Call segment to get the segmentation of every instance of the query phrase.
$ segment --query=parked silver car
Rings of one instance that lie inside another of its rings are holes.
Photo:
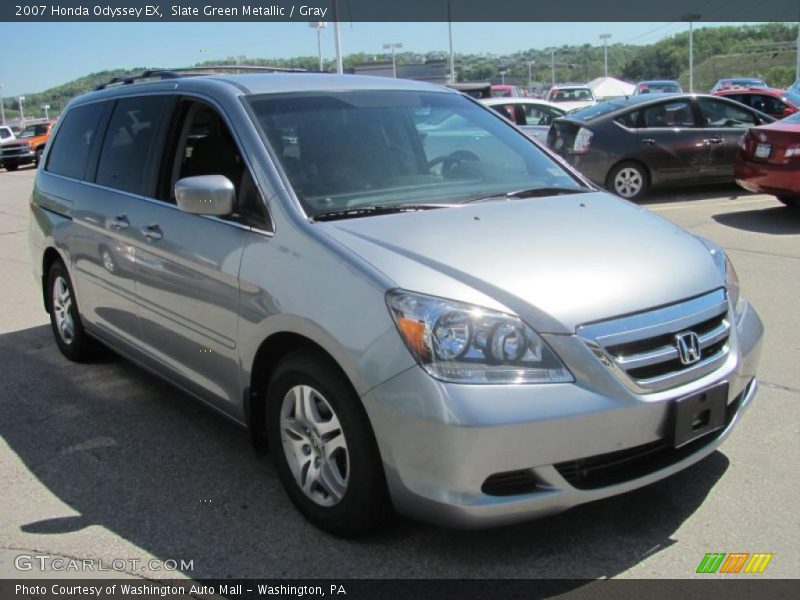
[[[637,488],[677,472],[711,453],[727,437],[756,393],[755,375],[763,330],[758,315],[740,295],[735,271],[720,248],[627,201],[603,192],[488,108],[456,92],[428,84],[385,78],[305,74],[179,77],[144,83],[132,78],[76,99],[67,108],[37,174],[31,202],[30,247],[58,348],[72,361],[90,359],[99,341],[249,429],[257,445],[269,444],[286,491],[300,511],[316,525],[345,536],[376,525],[392,506],[404,514],[452,526],[479,527],[520,521]]]

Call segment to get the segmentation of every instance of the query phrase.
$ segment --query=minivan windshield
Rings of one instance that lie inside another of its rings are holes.
[[[259,95],[248,98],[255,119],[309,216],[328,215],[337,211],[350,211],[353,217],[365,215],[359,208],[452,205],[523,189],[554,188],[586,192],[588,188],[523,135],[491,111],[456,93],[395,90],[364,91],[360,90]]]

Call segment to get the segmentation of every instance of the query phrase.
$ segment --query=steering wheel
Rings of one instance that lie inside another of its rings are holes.
[[[445,178],[452,177],[463,162],[480,162],[480,157],[472,151],[464,150],[457,150],[447,155],[442,155],[434,158],[428,162],[428,168],[431,169],[441,163],[442,164],[441,175]]]

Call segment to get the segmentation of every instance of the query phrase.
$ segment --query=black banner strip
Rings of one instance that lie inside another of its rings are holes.
[[[684,20],[703,22],[795,22],[800,18],[800,0],[672,0],[668,2],[656,2],[652,0],[571,0],[564,2],[549,0],[283,0],[182,0],[159,4],[157,0],[108,0],[104,1],[62,0],[4,0],[0,5],[0,22],[199,22],[208,21],[231,22],[325,21],[358,22],[433,22],[437,21],[472,22],[636,22],[645,21],[674,22]]]

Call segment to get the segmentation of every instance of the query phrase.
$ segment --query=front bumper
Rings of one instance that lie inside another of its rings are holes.
[[[12,164],[21,165],[33,163],[36,159],[36,154],[33,150],[29,150],[21,150],[5,151],[0,154],[0,166],[4,166],[8,164]]]
[[[751,306],[747,304],[732,333],[730,356],[719,369],[695,381],[663,392],[638,395],[621,384],[575,336],[544,336],[574,372],[577,381],[570,384],[530,385],[465,385],[442,383],[430,377],[419,367],[411,368],[365,394],[363,398],[380,448],[391,496],[398,511],[419,519],[453,527],[472,528],[502,525],[556,513],[577,505],[633,490],[678,472],[713,452],[728,436],[756,394],[755,372],[761,349],[763,325]],[[676,452],[668,447],[657,460],[638,461],[629,478],[623,476],[606,485],[571,485],[569,467],[613,453],[612,457],[661,444],[668,436],[674,400],[702,390],[724,380],[729,383],[728,416],[725,427]],[[510,494],[486,493],[488,481],[507,482],[514,478],[529,483],[527,491]]]

